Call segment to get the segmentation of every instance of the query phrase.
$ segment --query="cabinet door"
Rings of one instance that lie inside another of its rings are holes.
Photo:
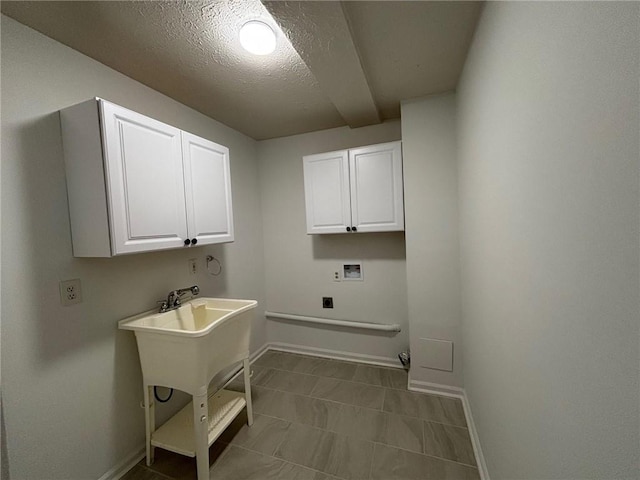
[[[191,240],[197,239],[197,245],[201,245],[224,242],[229,242],[234,240],[229,154],[228,148],[182,131],[182,144],[184,159],[185,185],[187,209],[188,235]]]
[[[111,247],[113,255],[180,247],[187,237],[187,229],[180,134],[180,130],[110,103],[100,101],[104,142],[105,170],[111,230]]]
[[[349,150],[352,222],[359,232],[404,231],[404,216],[401,142],[393,142]]]
[[[305,199],[307,224],[307,233],[311,234],[326,233],[347,233],[347,227],[351,228],[351,212],[350,208],[348,154],[347,150],[313,155],[303,157]]]

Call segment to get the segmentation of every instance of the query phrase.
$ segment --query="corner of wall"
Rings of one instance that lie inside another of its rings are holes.
[[[408,305],[412,362],[411,381],[461,387],[463,375],[460,320],[460,280],[459,264],[456,123],[456,93],[446,93],[402,102],[402,127],[404,174]],[[426,347],[432,341],[453,342],[452,349],[435,354]]]

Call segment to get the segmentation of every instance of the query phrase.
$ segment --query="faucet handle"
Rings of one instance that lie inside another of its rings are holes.
[[[160,313],[166,312],[168,308],[168,304],[166,300],[160,300],[155,302],[158,304],[160,304]]]

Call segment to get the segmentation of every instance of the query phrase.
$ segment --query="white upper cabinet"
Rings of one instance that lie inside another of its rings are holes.
[[[197,238],[199,244],[219,243],[234,241],[229,156],[229,150],[225,147],[182,131],[182,145],[185,181],[187,223],[191,238]]]
[[[340,151],[307,156],[303,160],[305,193],[307,217],[307,233],[339,233],[346,232],[346,228],[351,226],[351,214],[348,155],[347,151]]]
[[[110,201],[108,207],[111,224],[111,240],[114,255],[160,249],[182,247],[187,235],[187,229],[180,130],[118,106],[102,102],[102,113],[104,136],[105,173]]]
[[[399,231],[404,230],[404,214],[401,141],[382,144],[334,152],[305,156],[303,160],[307,225],[307,234]]]
[[[233,241],[233,230],[228,149],[165,124],[100,99],[94,99],[60,111],[61,119],[74,257],[100,257]]]
[[[385,144],[363,147],[349,150],[352,228],[356,227],[358,232],[375,232],[404,230],[404,212],[401,141]]]

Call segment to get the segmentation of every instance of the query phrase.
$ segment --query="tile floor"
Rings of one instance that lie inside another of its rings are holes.
[[[415,479],[480,479],[460,399],[416,393],[407,391],[407,375],[405,371],[273,351],[263,354],[253,365],[252,390],[254,410],[254,425],[249,429],[244,412],[210,448],[210,478],[215,480],[264,479],[302,480],[355,479],[380,480]],[[155,464],[147,468],[144,459],[124,476],[123,480],[177,480],[196,479],[196,464],[194,459],[171,453],[157,448]],[[226,388],[243,390],[241,377]]]

